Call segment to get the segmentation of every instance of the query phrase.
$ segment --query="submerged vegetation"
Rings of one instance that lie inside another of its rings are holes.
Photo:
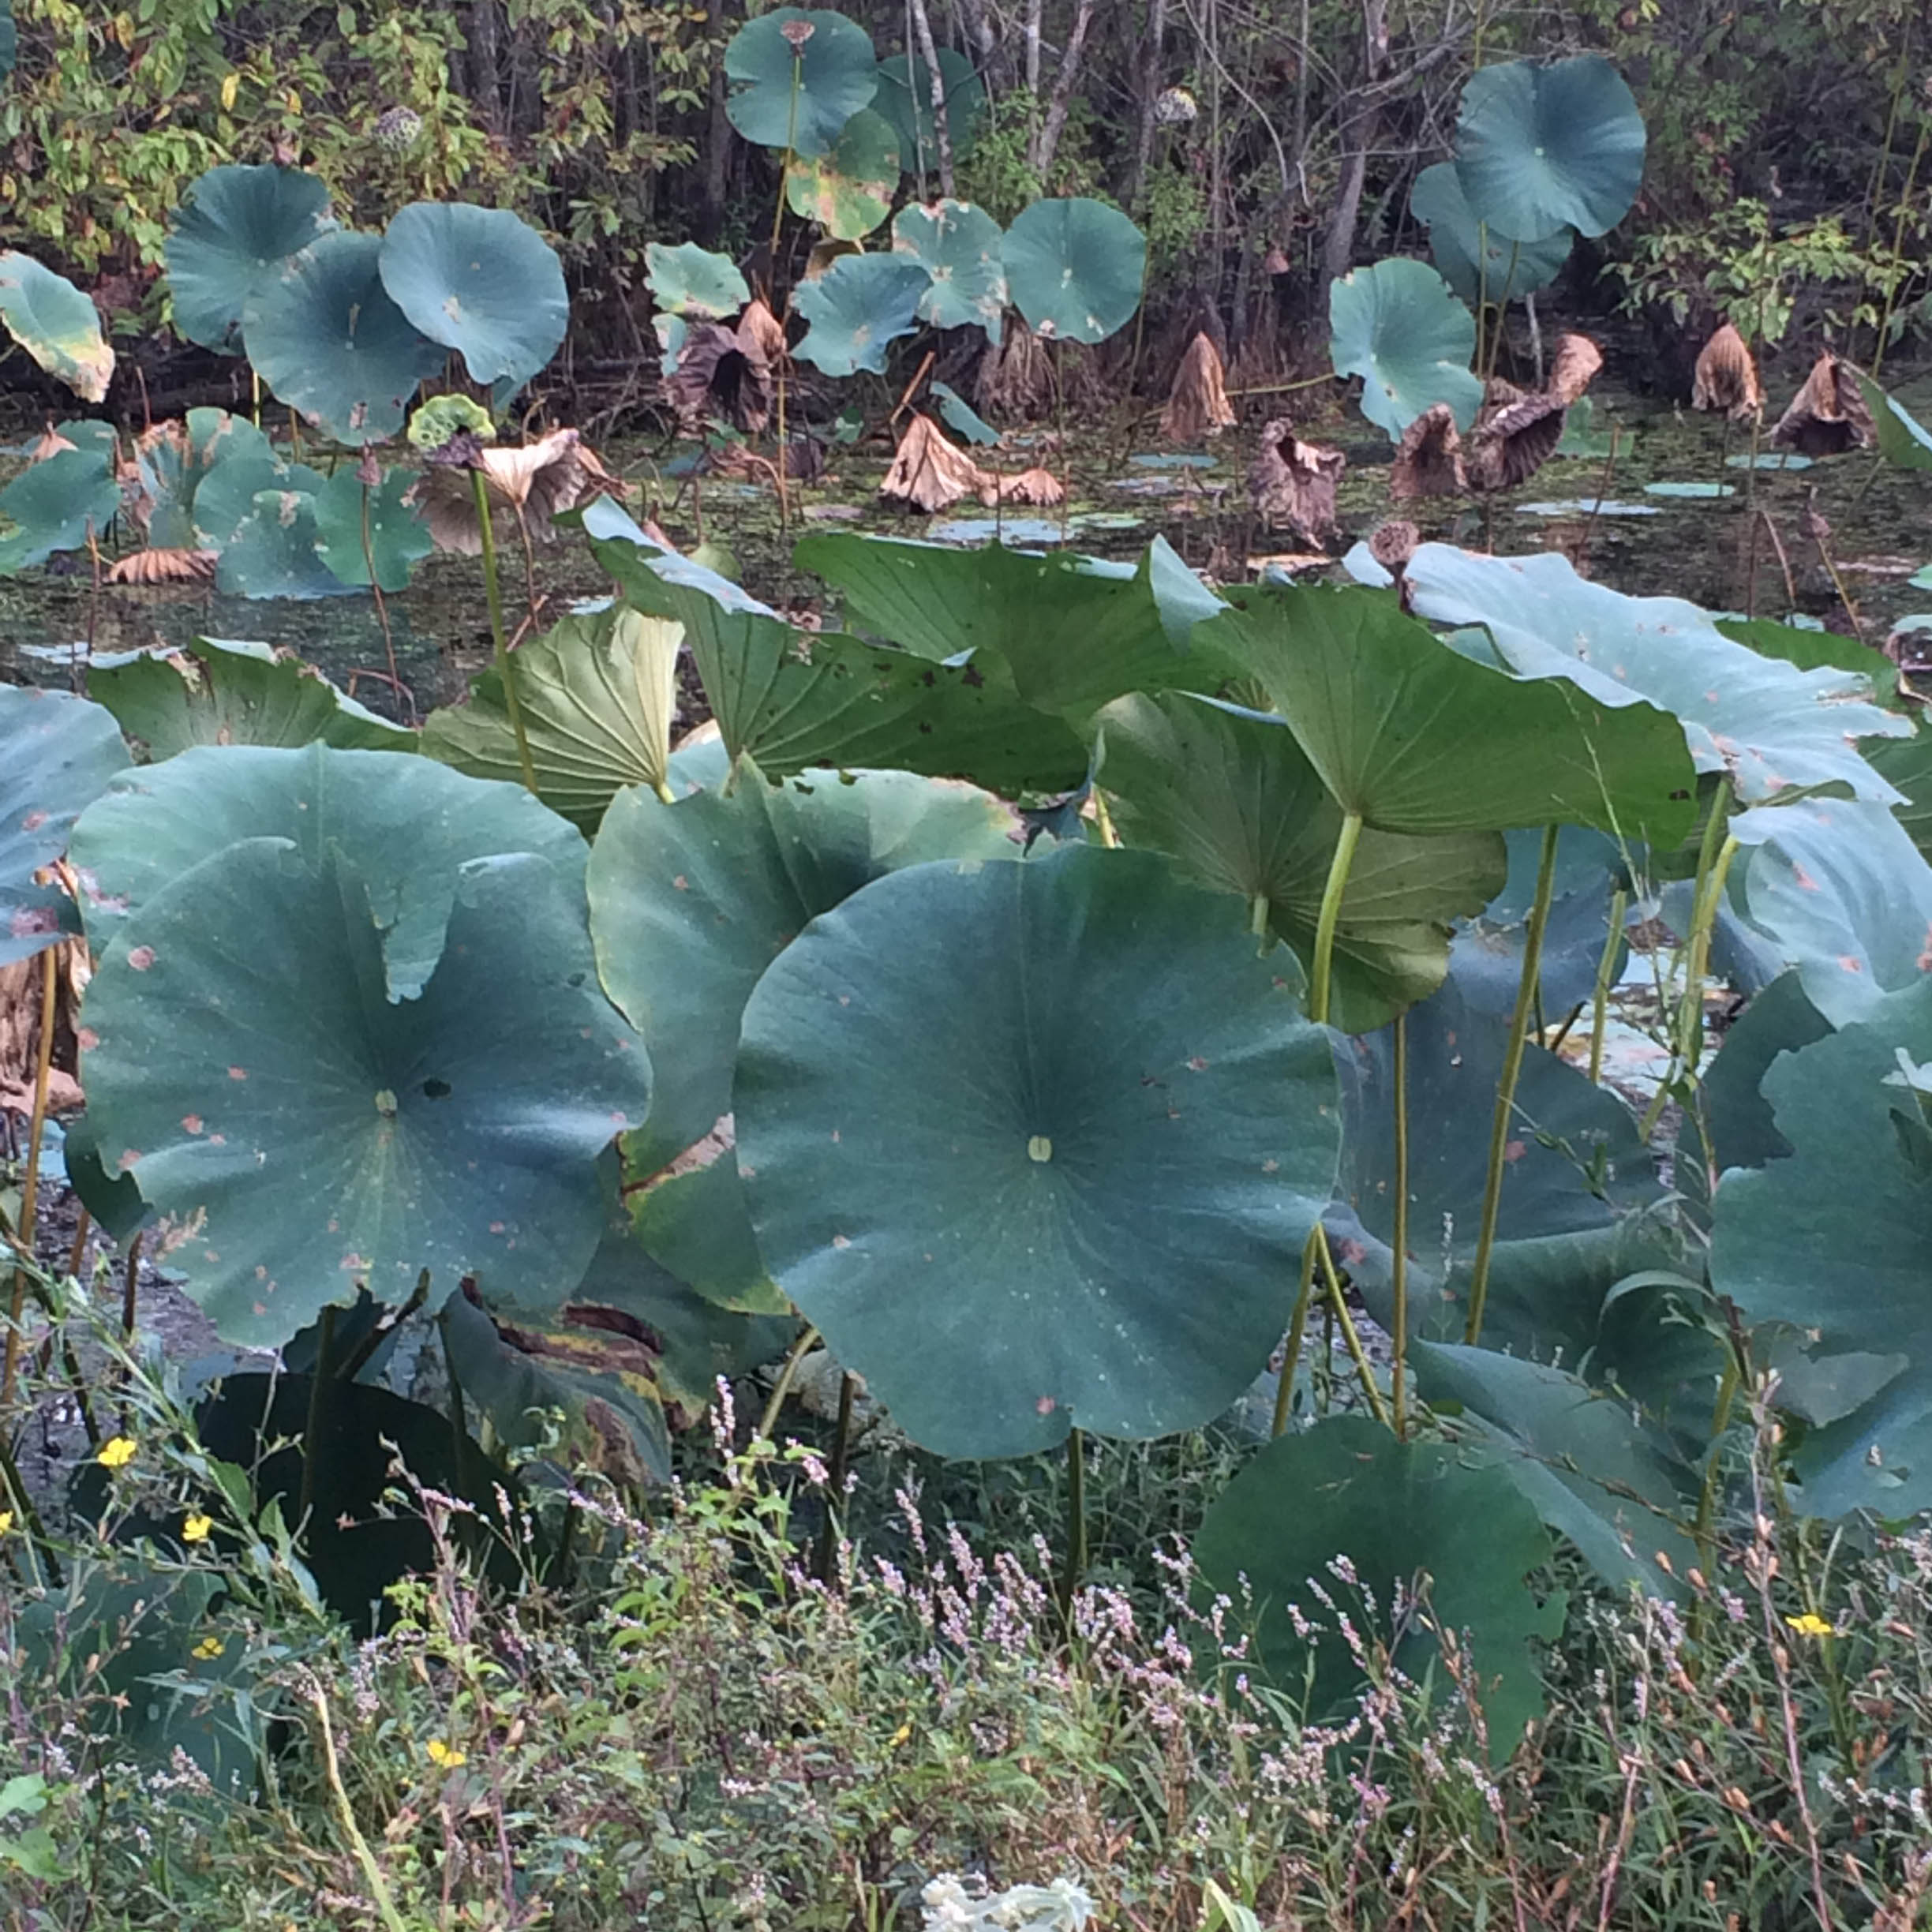
[[[227,14],[147,30],[129,20],[125,88],[159,84],[185,127],[122,163],[127,239],[50,224],[24,179],[0,258],[9,361],[96,410],[61,411],[0,492],[0,576],[83,579],[86,632],[0,688],[0,1911],[8,1927],[1818,1926],[1909,1931],[1931,1898],[1932,776],[1913,643],[1932,615],[1882,622],[1803,473],[1859,464],[1918,548],[1889,581],[1928,589],[1931,434],[1894,384],[1924,304],[1924,129],[1904,53],[1860,69],[1883,130],[1861,241],[1818,212],[1694,261],[1678,225],[1706,223],[1727,185],[1694,159],[1685,90],[1754,110],[1713,47],[1679,47],[1641,11],[1519,45],[1522,22],[1391,20],[1311,88],[1319,35],[1304,9],[1290,143],[1269,118],[1262,25],[1148,6],[1119,48],[1085,0],[1019,75],[976,5],[884,54],[864,21],[828,10],[596,17],[471,9],[464,46],[406,10],[217,69]],[[1624,426],[1590,394],[1606,359],[1588,303],[1613,230],[1631,300],[1694,318],[1713,479],[1644,485],[1735,541],[1742,610],[1615,588],[1593,570]],[[386,667],[345,687],[257,642],[98,649],[104,612],[224,597],[369,610]],[[1141,458],[1182,537],[1208,459],[1134,449],[1258,428],[1244,519],[1195,567],[1165,536],[1088,555],[1084,448]],[[19,141],[47,140],[47,103],[98,84],[86,24],[20,0]],[[839,529],[828,466],[871,443],[893,513],[990,512],[984,540]],[[481,590],[461,650],[419,691],[397,651],[399,600]],[[193,1348],[148,1334],[156,1267],[213,1330]],[[346,134],[371,61],[394,92],[353,168]],[[623,388],[593,416],[599,331],[628,328]],[[1526,555],[1496,541],[1497,515],[1542,514],[1563,534]],[[1133,122],[1109,129],[1097,82],[1130,54]],[[647,465],[602,435],[646,411],[666,438]],[[1528,505],[1515,493],[1563,463],[1592,493]],[[781,565],[733,553],[769,503]],[[125,302],[82,286],[125,245]],[[1297,283],[1318,356],[1284,349]],[[613,116],[601,77],[620,55],[635,83]]]

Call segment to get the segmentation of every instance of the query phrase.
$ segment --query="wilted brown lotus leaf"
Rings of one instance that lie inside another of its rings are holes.
[[[1855,374],[1829,350],[1820,355],[1806,382],[1777,423],[1771,439],[1773,447],[1792,448],[1807,456],[1817,457],[1870,446],[1874,438],[1874,425]]]
[[[880,495],[930,512],[942,509],[982,488],[985,475],[965,452],[948,441],[933,418],[915,411],[898,445],[893,462],[880,485]]]
[[[621,496],[628,487],[609,473],[575,429],[560,429],[530,444],[518,447],[484,447],[479,452],[481,470],[494,517],[506,524],[505,535],[514,538],[519,516],[526,531],[538,541],[554,541],[550,520],[604,492]],[[481,548],[470,470],[440,466],[426,470],[406,500],[416,508],[439,549],[466,555],[479,555]]]
[[[1566,407],[1582,397],[1603,365],[1602,350],[1592,338],[1574,331],[1562,335],[1556,342],[1544,392],[1559,399]]]
[[[1700,411],[1724,411],[1734,421],[1746,421],[1762,409],[1765,397],[1756,365],[1747,343],[1735,326],[1727,322],[1714,333],[1699,354],[1694,369],[1691,407]]]
[[[1015,503],[1040,506],[1058,505],[1065,499],[1062,482],[1050,471],[1037,466],[1008,477],[982,472],[978,492],[982,502],[987,504]]]
[[[710,416],[720,416],[745,434],[761,432],[769,421],[774,394],[767,327],[778,327],[766,309],[765,323],[749,319],[749,309],[736,326],[708,322],[690,328],[673,371],[664,378],[663,388],[687,434],[697,434]]]
[[[1415,418],[1400,439],[1391,466],[1390,496],[1395,500],[1458,494],[1466,488],[1461,439],[1450,404],[1437,402]]]
[[[213,581],[219,553],[209,549],[157,548],[134,552],[118,560],[107,571],[105,580],[108,584],[147,586]]]
[[[1526,394],[1506,383],[1493,381],[1488,386],[1485,403],[1467,440],[1463,466],[1469,489],[1485,494],[1517,486],[1533,474],[1552,454],[1563,436],[1567,406],[1562,398],[1551,392]]]
[[[1179,365],[1161,421],[1162,436],[1167,442],[1186,444],[1198,443],[1237,422],[1237,414],[1226,395],[1224,364],[1214,342],[1204,332],[1196,333]]]
[[[736,326],[740,341],[754,344],[762,353],[769,364],[776,364],[785,355],[787,345],[784,328],[763,298],[754,298],[741,313]]]
[[[1346,461],[1340,450],[1301,442],[1288,420],[1277,418],[1266,425],[1248,478],[1250,498],[1266,526],[1290,528],[1310,541],[1320,541],[1335,530],[1336,490]]]
[[[1421,534],[1416,525],[1404,519],[1390,519],[1377,527],[1367,541],[1371,556],[1386,569],[1399,577],[1421,543]]]

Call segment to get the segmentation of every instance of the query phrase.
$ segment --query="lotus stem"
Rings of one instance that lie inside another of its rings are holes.
[[[29,1121],[27,1161],[18,1223],[28,1256],[36,1253],[36,1207],[40,1156],[46,1119],[57,1010],[59,945],[50,945],[43,951],[43,986],[36,1061],[32,1107]],[[16,1265],[9,1305],[9,1324],[5,1346],[3,1369],[0,1369],[0,1413],[9,1408],[13,1398],[18,1367],[21,1331],[28,1278],[25,1265]]]
[[[828,1586],[831,1581],[837,1553],[837,1503],[844,1496],[857,1379],[848,1370],[841,1376],[837,1425],[827,1477],[826,1512],[816,1567],[818,1581]]]
[[[537,781],[527,740],[507,638],[500,587],[496,551],[484,473],[478,468],[471,470],[474,498],[478,521],[487,601],[492,625],[495,657],[523,781],[534,797],[537,794]]]
[[[298,1532],[305,1532],[313,1507],[316,1469],[325,1404],[324,1391],[328,1379],[338,1311],[332,1304],[323,1309],[305,1418],[301,1449],[302,1465],[296,1526]],[[451,1385],[453,1403],[460,1402],[452,1375]]]
[[[131,1348],[136,1329],[139,1261],[142,1243],[142,1230],[137,1230],[130,1240],[125,1260],[123,1294],[122,1327],[124,1342]]]
[[[1395,1180],[1392,1240],[1391,1335],[1393,1359],[1391,1387],[1392,1426],[1398,1441],[1406,1438],[1406,1352],[1408,1338],[1407,1258],[1410,1162],[1406,1111],[1407,1059],[1406,1013],[1398,1013],[1393,1024],[1392,1070],[1394,1117]]]
[[[1260,950],[1267,951],[1271,912],[1271,902],[1266,893],[1257,893],[1252,897],[1250,909],[1250,930],[1260,943]]]
[[[1353,811],[1344,815],[1320,908],[1310,979],[1309,1016],[1319,1024],[1328,1024],[1333,951],[1339,914],[1363,824],[1362,814]]]
[[[1552,900],[1559,826],[1552,823],[1544,829],[1535,895],[1526,929],[1524,959],[1496,1097],[1477,1246],[1472,1270],[1465,1342],[1473,1346],[1480,1338],[1500,1212],[1500,1196],[1516,1089],[1521,1069],[1533,997],[1540,980],[1542,943]]]
[[[1063,474],[1060,521],[1061,536],[1063,545],[1067,539],[1072,494],[1070,453],[1066,435],[1065,422],[1063,340],[1056,335],[1053,345],[1053,364],[1054,376],[1057,432],[1059,459]]]
[[[361,534],[363,553],[384,641],[390,680],[393,691],[405,691],[399,677],[391,623],[384,593],[379,582],[373,556],[369,485],[365,482],[361,486]],[[407,693],[408,716],[412,724],[417,718],[413,692]]]
[[[1376,1420],[1386,1426],[1392,1426],[1391,1416],[1374,1379],[1372,1368],[1346,1303],[1326,1237],[1325,1228],[1318,1222],[1315,1237],[1315,1254],[1322,1273],[1331,1313],[1340,1328],[1368,1406]]]
[[[1592,1000],[1593,1020],[1588,1075],[1593,1084],[1600,1084],[1610,985],[1628,908],[1629,894],[1620,886],[1612,893],[1608,930],[1593,986]]]
[[[758,1437],[773,1440],[773,1433],[796,1373],[805,1355],[821,1340],[820,1332],[815,1327],[808,1324],[797,1338],[785,1359],[758,1425]]]
[[[1297,1294],[1286,1339],[1270,1435],[1276,1438],[1285,1432],[1291,1411],[1293,1385],[1305,1335],[1316,1266],[1315,1242],[1320,1229],[1318,1222],[1305,1244]]]
[[[1108,850],[1119,848],[1120,841],[1103,794],[1096,786],[1091,795],[1095,808],[1095,826],[1102,846]]]
[[[1639,1134],[1646,1143],[1655,1131],[1673,1085],[1688,1071],[1694,1071],[1701,1051],[1702,1029],[1702,982],[1708,960],[1710,930],[1714,923],[1717,898],[1735,850],[1736,841],[1724,837],[1726,794],[1721,790],[1714,796],[1702,838],[1694,888],[1691,925],[1685,945],[1685,983],[1676,1014],[1672,1063],[1643,1117]]]
[[[1074,1427],[1068,1437],[1068,1515],[1065,1568],[1060,1590],[1061,1612],[1070,1616],[1073,1601],[1088,1564],[1088,1549],[1085,1506],[1084,1431]]]

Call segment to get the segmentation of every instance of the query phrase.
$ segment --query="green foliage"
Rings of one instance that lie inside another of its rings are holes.
[[[1135,224],[1118,209],[1090,197],[1069,197],[1038,200],[1013,219],[1002,241],[1002,259],[1013,303],[1035,334],[1093,345],[1118,332],[1133,316],[1142,298],[1146,270],[1146,238]]]
[[[242,317],[249,303],[270,286],[288,259],[333,227],[327,184],[314,175],[280,167],[226,167],[212,168],[194,181],[170,227],[165,256],[177,328],[191,341],[229,354],[241,354]]]
[[[897,135],[902,166],[909,174],[930,173],[936,165],[938,149],[930,73],[924,63],[902,53],[880,62],[873,110],[888,122]],[[986,90],[971,62],[953,48],[942,46],[936,49],[945,102],[945,120],[950,150],[955,167],[972,159],[987,109]]]
[[[852,117],[871,103],[878,86],[878,66],[870,37],[861,26],[837,12],[782,7],[749,21],[734,35],[724,52],[724,72],[736,85],[725,105],[732,125],[747,139],[766,147],[811,159],[827,154]]]
[[[1421,263],[1397,258],[1353,271],[1335,282],[1330,291],[1331,353],[1336,374],[1363,377],[1362,411],[1395,441],[1417,417],[1439,401],[1451,406],[1460,429],[1469,427],[1481,401],[1482,385],[1470,369],[1477,344],[1474,316],[1451,293],[1443,279]]]
[[[114,351],[103,340],[99,317],[91,301],[70,283],[35,260],[15,250],[0,251],[0,324],[35,361],[88,402],[103,400],[114,365]]]
[[[796,215],[815,221],[834,239],[857,240],[882,224],[889,213],[901,167],[901,138],[889,122],[874,112],[862,109],[848,120],[831,148],[816,159],[796,155],[787,163],[785,179],[787,203]]]
[[[841,256],[825,274],[804,283],[795,294],[793,306],[811,326],[794,354],[830,376],[850,376],[862,369],[883,373],[886,350],[893,341],[912,333],[931,282],[923,265],[896,254],[862,254]]]
[[[1440,163],[1419,172],[1410,196],[1410,212],[1428,228],[1431,253],[1438,271],[1455,294],[1466,303],[1499,302],[1534,293],[1553,283],[1569,257],[1575,237],[1567,227],[1548,239],[1525,243],[1489,230],[1469,205],[1454,163]]]
[[[913,257],[926,269],[930,283],[919,302],[919,317],[939,328],[978,325],[994,344],[998,344],[1009,294],[999,226],[984,210],[966,203],[941,199],[925,207],[909,204],[893,219],[893,249]]]

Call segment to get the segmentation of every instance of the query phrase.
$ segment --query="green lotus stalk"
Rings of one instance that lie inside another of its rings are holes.
[[[1293,1384],[1304,1340],[1316,1267],[1316,1241],[1321,1231],[1319,1222],[1305,1244],[1297,1294],[1286,1342],[1271,1430],[1271,1436],[1278,1437],[1285,1432],[1291,1410]]]
[[[1070,1431],[1068,1440],[1068,1535],[1065,1568],[1059,1592],[1062,1614],[1069,1614],[1088,1563],[1088,1546],[1085,1507],[1084,1432],[1076,1427]]]
[[[1390,1413],[1375,1380],[1373,1371],[1346,1303],[1324,1228],[1317,1222],[1314,1246],[1332,1317],[1341,1330],[1369,1409],[1377,1420],[1385,1426],[1392,1426]]]
[[[27,1160],[17,1225],[26,1232],[29,1253],[35,1227],[40,1157],[46,1122],[58,1005],[58,948],[50,946],[43,950],[43,989],[35,1066],[32,1106],[29,1119]],[[5,1346],[3,1370],[0,1370],[0,1414],[13,1402],[18,1367],[21,1327],[28,1285],[28,1273],[24,1265],[16,1267],[9,1305],[9,1324]]]
[[[1309,1005],[1309,1017],[1320,1024],[1328,1024],[1334,946],[1339,914],[1364,821],[1360,811],[1349,811],[1343,818],[1320,908],[1310,977]]]
[[[1406,1354],[1408,1337],[1408,1306],[1406,1259],[1409,1200],[1409,1141],[1406,1111],[1407,1065],[1406,1013],[1398,1013],[1393,1024],[1393,1056],[1395,1185],[1392,1237],[1391,1335],[1393,1359],[1391,1380],[1392,1428],[1399,1440],[1406,1436]]]
[[[1500,1213],[1500,1192],[1507,1155],[1508,1137],[1534,992],[1540,981],[1542,944],[1553,893],[1556,857],[1560,827],[1554,823],[1544,829],[1535,895],[1526,927],[1525,953],[1503,1061],[1497,1085],[1477,1250],[1472,1269],[1465,1342],[1473,1346],[1480,1338]]]
[[[1702,837],[1694,886],[1690,929],[1685,942],[1685,983],[1674,1020],[1673,1057],[1666,1078],[1660,1083],[1640,1125],[1640,1136],[1647,1142],[1656,1129],[1674,1085],[1688,1073],[1694,1073],[1701,1054],[1702,1039],[1702,984],[1708,963],[1710,935],[1721,890],[1736,848],[1736,841],[1726,834],[1728,792],[1720,791],[1713,799]]]
[[[1593,1084],[1601,1084],[1609,988],[1628,908],[1629,894],[1620,886],[1612,894],[1609,918],[1609,928],[1593,984],[1592,999],[1593,1020],[1588,1075]]]
[[[792,77],[784,150],[781,156],[769,250],[774,286],[777,272],[788,173],[793,159],[798,101],[801,89],[803,47],[815,30],[809,21],[798,20],[785,22],[780,31],[792,49]],[[789,510],[787,479],[787,395],[784,354],[781,345],[775,376],[777,451],[773,479],[780,509],[781,532],[789,531]],[[784,305],[777,311],[781,332],[791,306],[791,291],[788,289]]]
[[[533,796],[537,796],[537,782],[526,732],[507,637],[499,581],[497,556],[484,473],[479,466],[470,472],[480,534],[487,601],[492,623],[495,663],[503,687],[507,712],[515,743],[522,781]]]

